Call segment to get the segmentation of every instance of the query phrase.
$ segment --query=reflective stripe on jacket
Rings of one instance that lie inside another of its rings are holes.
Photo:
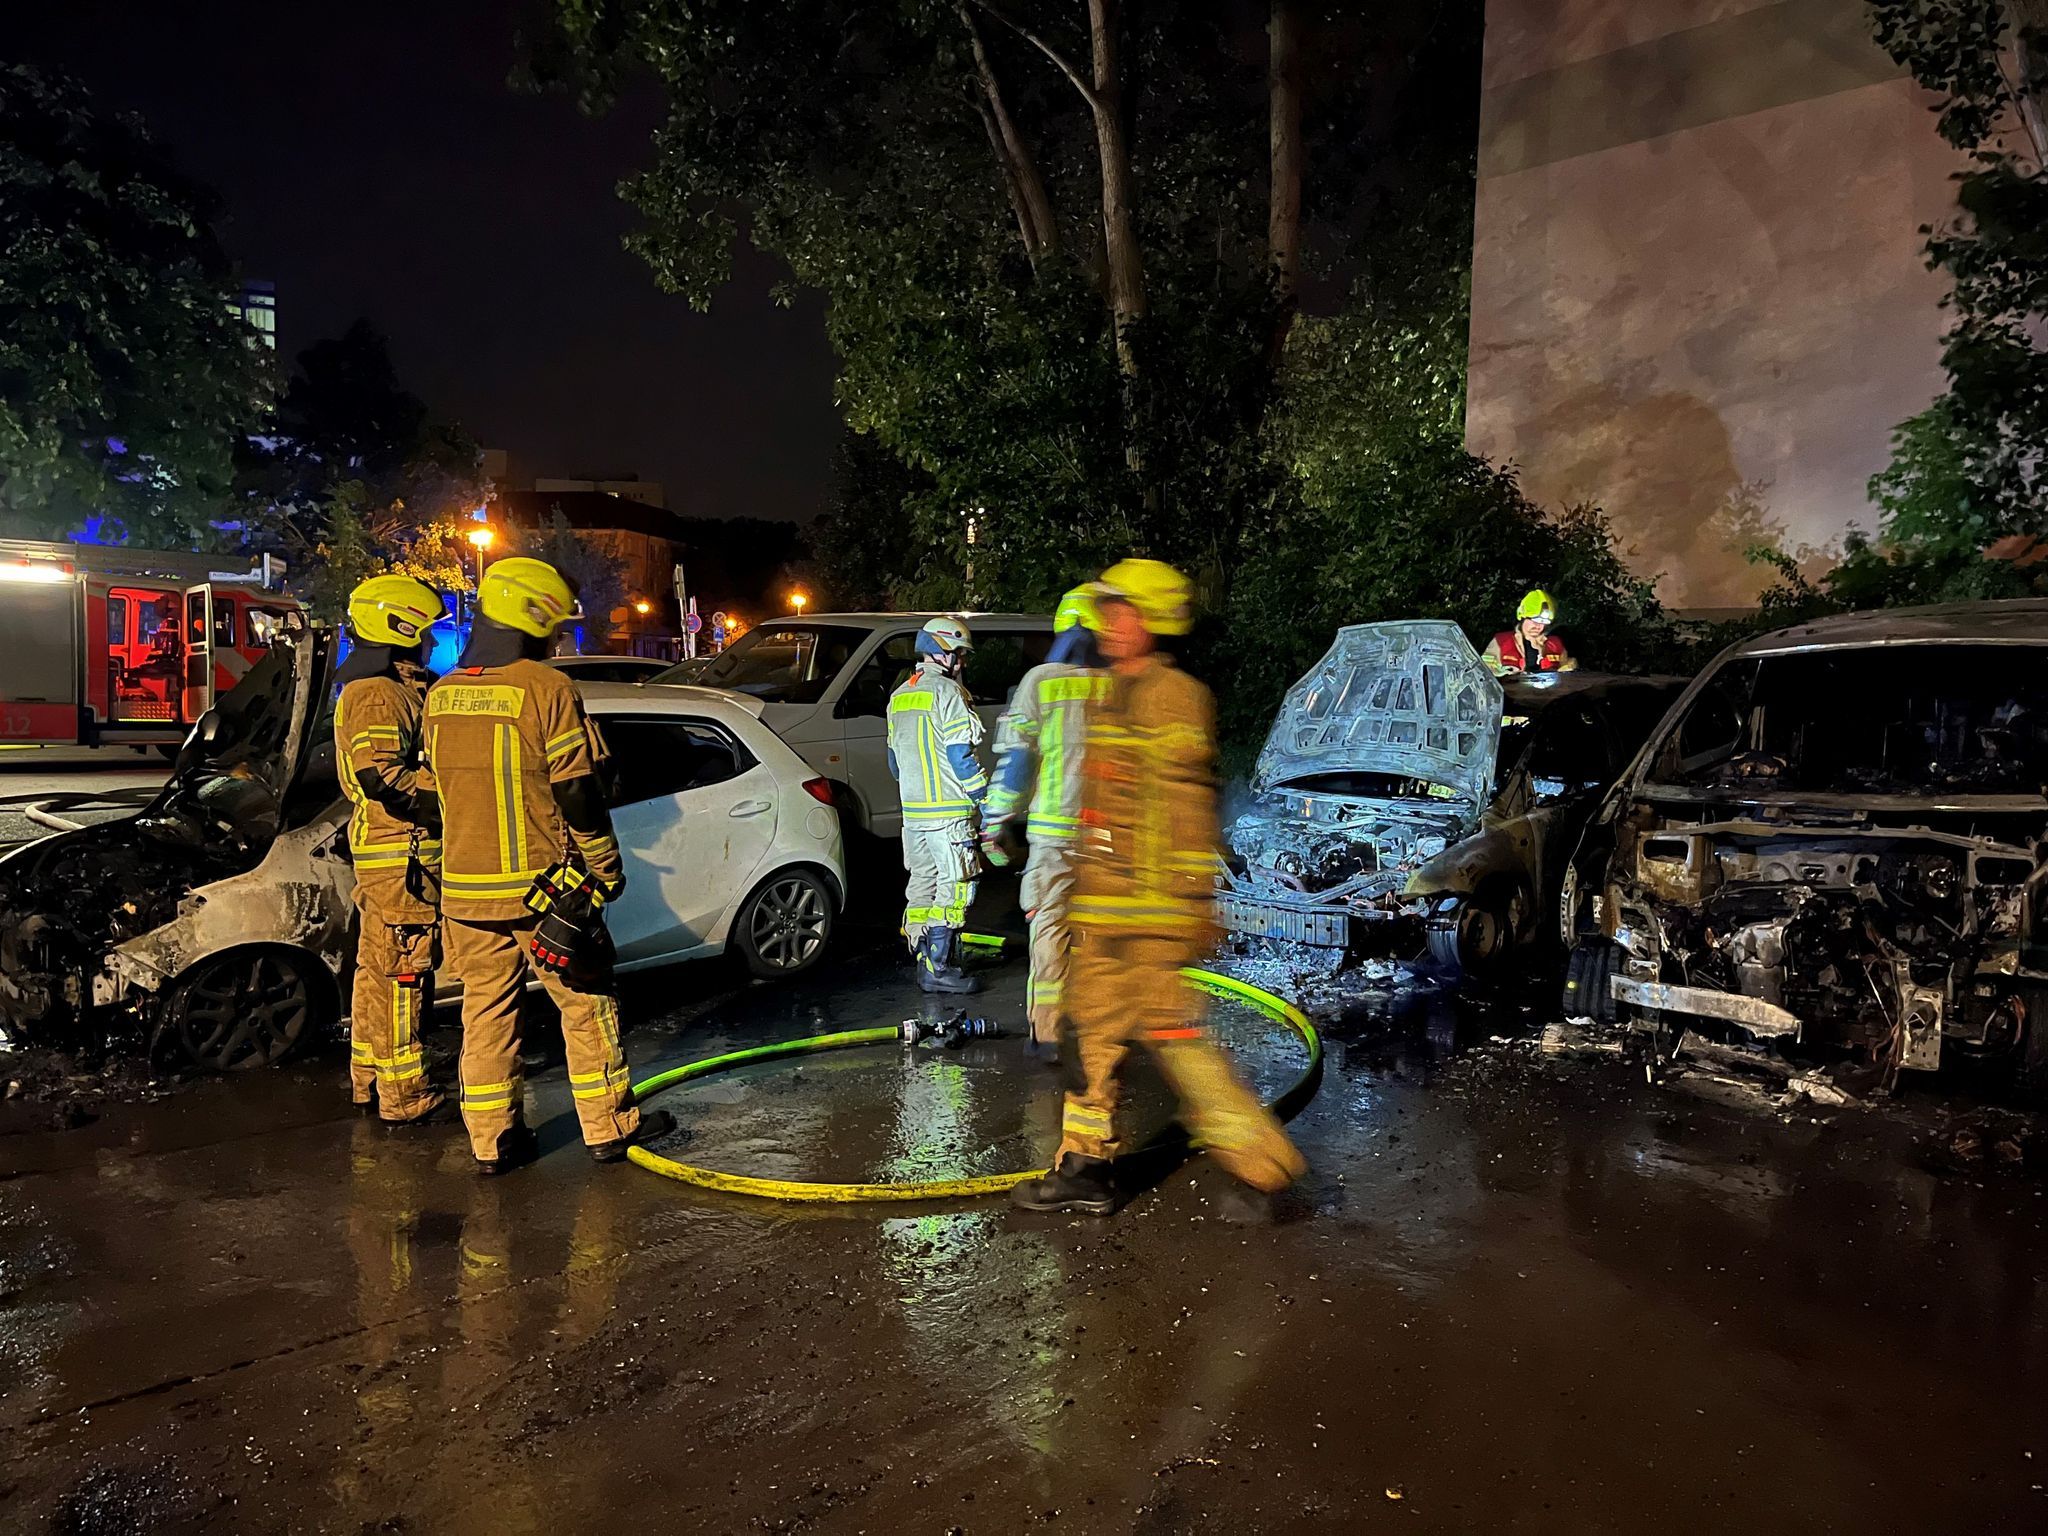
[[[436,910],[431,889],[419,896],[407,891],[406,872],[415,855],[416,824],[366,792],[360,778],[366,775],[393,797],[406,798],[432,793],[430,778],[423,769],[422,704],[430,678],[424,671],[410,669],[401,676],[383,675],[354,679],[342,688],[334,716],[336,773],[351,809],[348,831],[350,853],[358,885],[390,923],[432,922]],[[416,852],[423,872],[431,879],[441,860],[441,841],[421,833]]]
[[[996,739],[997,766],[987,808],[991,823],[1025,817],[1027,837],[1034,843],[1071,841],[1079,830],[1081,801],[1080,769],[1086,726],[1086,701],[1107,691],[1108,675],[1068,663],[1044,663],[1025,673],[998,724]]]
[[[891,693],[887,708],[887,741],[891,771],[897,782],[906,825],[927,825],[973,817],[989,787],[987,776],[973,753],[984,736],[984,726],[959,682],[938,671],[921,667]]]
[[[1213,898],[1219,865],[1213,699],[1206,688],[1156,653],[1134,674],[1107,673],[1108,687],[1085,704],[1087,724],[1082,768],[1081,833],[1074,847],[1075,885],[1069,912],[1073,928],[1125,935],[1178,938],[1201,950],[1217,940]]]
[[[1497,633],[1481,657],[1488,669],[1498,675],[1513,671],[1561,671],[1576,670],[1576,663],[1569,654],[1561,638],[1553,633],[1545,633],[1536,663],[1530,665],[1518,629]]]
[[[592,837],[574,834],[557,803],[552,786],[597,772],[587,725],[573,682],[563,673],[534,660],[521,659],[502,667],[462,669],[444,676],[426,695],[425,752],[441,801],[443,821],[443,910],[453,916],[484,920],[524,915],[524,899],[536,876],[574,847],[594,876],[611,886],[623,875],[619,849],[608,828]]]

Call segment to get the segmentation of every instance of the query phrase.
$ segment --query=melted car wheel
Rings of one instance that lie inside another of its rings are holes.
[[[832,933],[833,917],[832,899],[821,881],[801,869],[779,871],[752,894],[736,918],[733,933],[735,943],[753,976],[771,979],[787,977],[807,969],[823,953]]]
[[[1446,980],[1469,978],[1482,981],[1495,979],[1507,968],[1528,925],[1530,903],[1519,883],[1496,880],[1483,883],[1477,891],[1456,900],[1447,911],[1439,911],[1428,920],[1426,932],[1433,967]]]
[[[313,1033],[323,996],[302,957],[278,948],[252,948],[216,955],[201,962],[180,983],[170,1005],[168,1025],[192,1063],[211,1071],[229,1072],[279,1064]]]

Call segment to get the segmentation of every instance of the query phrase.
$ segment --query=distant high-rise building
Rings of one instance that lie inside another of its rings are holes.
[[[260,335],[267,346],[274,350],[277,344],[277,303],[275,285],[269,282],[249,281],[244,284],[238,299],[230,302],[229,308],[237,313]]]

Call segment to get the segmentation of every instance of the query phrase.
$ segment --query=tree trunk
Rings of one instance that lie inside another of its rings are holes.
[[[1057,249],[1058,231],[1047,192],[1032,155],[1012,117],[973,15],[964,3],[957,8],[968,33],[978,80],[985,102],[983,116],[1005,180],[1020,229],[1020,236],[1035,269],[1040,257]]]
[[[1301,195],[1303,168],[1298,0],[1271,0],[1269,27],[1269,139],[1270,163],[1269,226],[1269,269],[1279,310],[1271,346],[1272,361],[1277,364],[1297,313],[1301,230]]]
[[[1118,40],[1119,0],[1089,0],[1093,69],[1093,99],[1091,103],[1100,164],[1105,260],[1116,338],[1119,367],[1127,379],[1136,377],[1138,367],[1129,332],[1131,324],[1144,316],[1147,306],[1142,254],[1137,231],[1129,150],[1124,128]]]
[[[2031,142],[2036,171],[2048,169],[2048,0],[2007,0],[2006,9],[2012,26],[2016,71],[2016,103],[2020,121]]]

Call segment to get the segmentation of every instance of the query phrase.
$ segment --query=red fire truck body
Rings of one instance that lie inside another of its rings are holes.
[[[304,607],[278,590],[283,564],[267,556],[259,566],[237,571],[235,557],[0,539],[0,744],[77,746],[170,744],[182,741],[197,718],[267,652],[272,634],[304,625]]]

